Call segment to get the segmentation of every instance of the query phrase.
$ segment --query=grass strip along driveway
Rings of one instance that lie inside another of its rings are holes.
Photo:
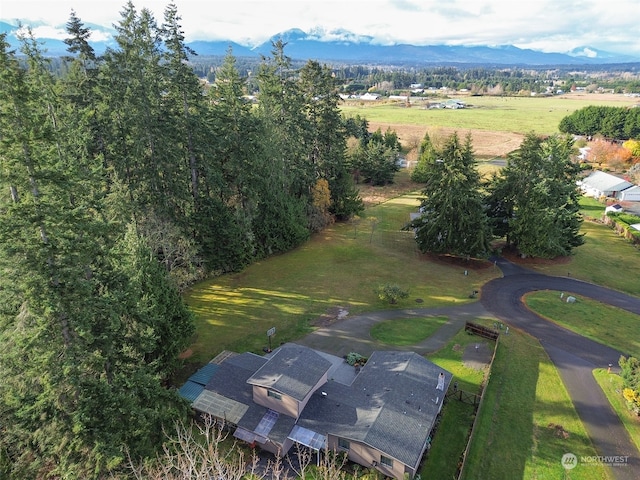
[[[578,456],[594,456],[596,452],[556,370],[537,340],[513,327],[508,335],[501,335],[475,432],[466,463],[463,479],[489,479],[493,480],[565,478],[565,471],[561,463],[562,455],[569,451]],[[571,472],[571,479],[598,479],[609,478],[604,468],[599,466],[592,468],[577,468]]]

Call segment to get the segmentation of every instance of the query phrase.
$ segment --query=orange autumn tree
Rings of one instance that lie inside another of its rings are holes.
[[[600,139],[592,142],[588,156],[588,160],[592,163],[596,163],[601,167],[604,163],[608,167],[614,170],[621,169],[626,165],[630,163],[633,155],[630,150],[627,149],[607,140]]]
[[[334,219],[329,210],[331,203],[331,194],[328,181],[323,178],[319,178],[311,188],[312,202],[311,208],[313,210],[309,216],[310,220],[310,227],[312,231],[319,231],[326,226],[333,223]]]

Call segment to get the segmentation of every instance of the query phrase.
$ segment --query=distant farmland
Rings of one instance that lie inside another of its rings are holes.
[[[372,102],[353,100],[340,105],[345,116],[360,115],[368,120],[371,130],[391,128],[397,132],[402,144],[409,149],[417,146],[427,130],[432,137],[446,136],[456,130],[462,137],[471,132],[475,152],[480,157],[502,157],[519,146],[524,134],[531,132],[545,135],[558,133],[558,123],[567,115],[574,111],[589,105],[628,106],[635,104],[634,99],[621,95],[599,94],[570,94],[561,96],[545,97],[525,97],[461,96],[457,97],[469,106],[464,109],[425,109],[426,100],[414,99],[411,107],[407,108],[403,102],[376,101]],[[433,97],[432,103],[443,99]]]

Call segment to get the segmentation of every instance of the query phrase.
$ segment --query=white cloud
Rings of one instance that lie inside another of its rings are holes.
[[[68,37],[68,35],[65,29],[48,26],[36,26],[32,28],[32,32],[35,38],[43,38],[52,39],[63,40]]]
[[[517,5],[500,0],[220,0],[175,0],[187,39],[228,39],[247,45],[257,44],[282,31],[298,27],[306,32],[319,27],[328,33],[347,30],[354,34],[374,37],[380,43],[495,45],[513,44],[522,47],[562,52],[583,46],[640,56],[640,43],[637,39],[640,4],[639,0],[565,0],[559,1],[533,0]],[[9,20],[18,18],[43,21],[58,28],[65,25],[72,7],[84,22],[110,26],[118,21],[126,0],[2,0],[1,19]],[[169,0],[134,0],[137,9],[150,8],[160,23]]]

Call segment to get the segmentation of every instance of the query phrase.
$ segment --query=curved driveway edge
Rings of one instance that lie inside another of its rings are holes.
[[[484,308],[482,304],[477,302],[456,306],[381,311],[368,313],[344,319],[327,327],[320,328],[296,342],[309,347],[343,357],[352,351],[368,357],[374,350],[410,350],[422,355],[437,350],[446,344],[464,325],[466,321],[472,321],[479,317],[492,317]],[[416,317],[435,317],[444,316],[448,317],[448,321],[433,334],[419,344],[402,347],[398,346],[392,346],[378,342],[370,336],[370,331],[374,324],[383,320]]]
[[[300,344],[340,356],[355,352],[367,356],[376,350],[411,350],[423,355],[441,348],[466,322],[481,317],[498,319],[507,324],[515,326],[537,338],[557,368],[579,416],[599,456],[629,456],[628,463],[624,466],[609,469],[612,477],[618,480],[638,480],[640,470],[640,454],[591,373],[594,368],[605,368],[610,364],[617,368],[620,355],[628,355],[579,335],[542,318],[526,308],[522,301],[523,294],[538,290],[555,290],[576,294],[619,307],[640,315],[640,299],[598,286],[570,278],[547,276],[516,265],[500,257],[491,258],[502,271],[503,277],[492,280],[482,287],[481,300],[458,306],[381,311],[347,318],[327,327],[321,328],[299,340]],[[394,347],[376,342],[370,335],[370,329],[376,322],[397,318],[448,316],[448,322],[420,344],[403,347]]]
[[[521,299],[526,293],[538,290],[553,290],[576,294],[618,307],[640,315],[640,299],[609,289],[570,278],[546,276],[515,265],[502,258],[495,258],[495,263],[502,269],[503,277],[489,282],[482,287],[481,302],[487,310],[501,320],[530,334],[538,339],[557,369],[577,411],[599,456],[629,456],[627,465],[608,469],[613,477],[619,480],[638,480],[640,473],[640,454],[591,373],[596,368],[607,368],[610,363],[619,372],[618,361],[621,355],[629,356],[629,352],[621,352],[584,337],[546,320],[527,309]]]

